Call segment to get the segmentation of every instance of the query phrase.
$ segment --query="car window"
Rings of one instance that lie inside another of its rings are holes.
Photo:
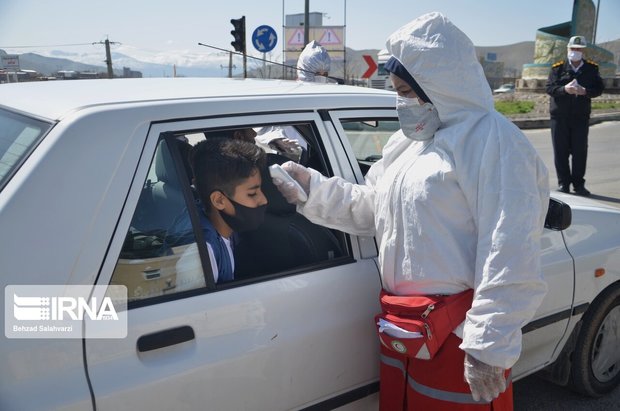
[[[196,245],[196,239],[191,225],[189,212],[182,190],[181,177],[176,169],[170,145],[163,138],[158,144],[132,220],[111,280],[112,285],[125,285],[128,289],[128,303],[205,287],[205,278]],[[174,233],[169,232],[174,228]]]
[[[364,175],[371,165],[382,157],[382,151],[389,138],[401,128],[397,119],[342,119],[341,124],[350,143],[361,170]]]
[[[267,166],[293,160],[312,167],[327,175],[331,174],[315,129],[311,123],[258,125],[241,129],[213,129],[182,131],[166,134],[159,142],[110,283],[128,286],[129,307],[155,302],[159,299],[180,298],[183,291],[207,292],[248,282],[260,281],[278,276],[306,272],[319,265],[348,263],[351,259],[347,238],[343,233],[313,224],[296,211],[295,205],[289,204],[279,192],[271,180]],[[253,129],[268,130],[274,139],[263,139],[263,144],[255,143],[266,152],[266,166],[261,172],[261,189],[268,201],[264,221],[258,229],[234,234],[227,246],[233,257],[234,280],[221,282],[218,252],[206,240],[200,241],[205,215],[202,211],[197,190],[192,184],[192,168],[189,160],[194,146],[205,139],[226,137],[237,131],[246,131]],[[301,152],[288,150],[276,144],[275,140],[283,137],[298,140]]]
[[[51,128],[52,124],[0,109],[0,189],[3,187],[10,177],[40,140],[43,135]]]

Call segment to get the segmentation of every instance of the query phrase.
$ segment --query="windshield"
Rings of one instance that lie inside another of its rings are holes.
[[[3,188],[10,178],[27,157],[32,150],[38,143],[43,135],[51,128],[52,124],[34,119],[1,109],[0,110],[0,190]]]
[[[378,64],[377,75],[381,76],[385,76],[390,74],[389,73],[386,69],[385,71],[385,62],[383,62]]]

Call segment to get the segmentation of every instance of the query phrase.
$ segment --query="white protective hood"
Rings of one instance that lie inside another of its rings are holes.
[[[298,77],[300,81],[314,82],[316,79],[316,73],[323,72],[329,72],[331,65],[331,59],[326,49],[317,42],[313,40],[305,46],[304,50],[300,53],[297,64],[298,72]]]
[[[382,159],[373,165],[367,174],[365,185],[355,185],[336,177],[327,179],[313,172],[308,202],[297,208],[312,221],[358,235],[375,235],[379,248],[379,261],[384,289],[400,295],[433,294],[453,294],[469,288],[475,288],[474,302],[464,324],[461,348],[485,363],[505,368],[513,367],[521,352],[521,328],[531,320],[547,290],[540,270],[540,242],[549,196],[547,169],[528,140],[516,126],[494,110],[492,95],[470,39],[440,13],[429,13],[409,23],[390,36],[387,42],[387,50],[403,64],[437,108],[442,124],[432,140],[425,142],[409,140],[399,130],[384,147]]]
[[[387,41],[386,47],[389,53],[398,59],[415,79],[437,108],[442,122],[447,126],[475,122],[477,118],[494,110],[494,102],[491,89],[486,79],[482,68],[477,59],[474,46],[469,38],[440,13],[434,12],[419,17],[392,34]]]

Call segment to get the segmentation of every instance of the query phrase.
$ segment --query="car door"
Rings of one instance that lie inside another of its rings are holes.
[[[241,280],[217,285],[205,246],[195,237],[180,246],[167,246],[166,228],[172,212],[192,214],[192,192],[176,142],[216,128],[245,127],[257,128],[268,124],[295,125],[309,136],[314,158],[326,173],[352,178],[352,170],[338,158],[342,149],[330,140],[318,113],[308,110],[296,113],[251,115],[154,123],[148,134],[143,154],[98,279],[98,284],[120,284],[128,287],[128,336],[123,340],[85,340],[85,354],[93,393],[98,409],[149,409],[280,410],[302,408],[315,404],[325,408],[334,408],[376,391],[378,374],[378,350],[372,318],[379,308],[376,302],[380,287],[372,240],[334,233],[342,248],[336,257],[292,267],[279,272],[251,273]],[[194,263],[192,275],[182,275],[181,262],[186,256]],[[163,199],[165,213],[153,211],[153,203]],[[275,249],[271,260],[283,258]],[[263,242],[269,243],[276,238],[265,238]]]
[[[574,274],[572,258],[566,248],[561,232],[545,228],[541,240],[541,264],[544,278],[548,285],[548,292],[532,321],[523,328],[523,346],[521,358],[512,371],[515,378],[540,368],[550,362],[558,346],[565,336],[571,312],[574,284]],[[335,131],[341,136],[349,162],[356,171],[356,179],[361,183],[368,168],[381,157],[381,150],[391,135],[400,128],[394,112],[390,110],[349,111],[345,110],[335,110],[329,112]]]
[[[541,368],[550,362],[561,342],[566,336],[566,331],[571,317],[575,282],[573,260],[566,247],[561,231],[556,231],[545,228],[541,240],[541,266],[544,278],[547,283],[548,291],[541,305],[536,312],[534,318],[522,329],[523,335],[523,344],[521,357],[513,369],[513,377],[518,378]]]

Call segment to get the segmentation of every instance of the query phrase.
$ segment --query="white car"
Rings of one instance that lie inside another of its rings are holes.
[[[184,150],[215,129],[274,126],[293,126],[308,144],[305,163],[325,173],[361,183],[368,166],[379,158],[385,141],[398,127],[394,93],[366,88],[280,81],[178,78],[174,79],[123,79],[6,84],[0,86],[0,276],[2,286],[47,285],[126,286],[128,293],[126,338],[14,338],[6,322],[15,320],[18,303],[5,294],[5,335],[0,346],[0,410],[81,409],[139,410],[210,409],[216,410],[375,409],[378,386],[378,343],[372,318],[377,313],[380,288],[375,241],[316,226],[294,212],[264,177],[263,186],[269,201],[265,224],[255,232],[246,234],[235,248],[236,280],[216,285],[204,244],[190,233],[190,240],[171,238],[168,229],[180,213],[196,214]],[[523,354],[512,371],[515,380],[544,369],[556,380],[589,395],[602,395],[620,382],[620,212],[591,201],[554,192],[543,240],[542,260],[549,292],[533,321],[524,328]],[[181,257],[194,263],[192,268],[180,263]],[[270,161],[281,162],[282,157],[271,153]]]
[[[515,91],[515,85],[513,84],[503,84],[498,88],[493,90],[493,94],[514,93]]]

